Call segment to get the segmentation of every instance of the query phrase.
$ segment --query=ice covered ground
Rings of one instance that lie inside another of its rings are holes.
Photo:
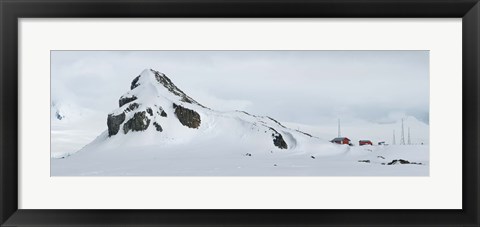
[[[109,149],[111,144],[102,145],[101,150],[97,149],[81,152],[64,159],[51,159],[51,176],[73,176],[77,175],[92,176],[229,176],[429,176],[429,157],[427,145],[383,146],[361,146],[333,145],[336,147],[330,153],[324,149],[299,150],[294,151],[266,149],[254,150],[247,144],[242,144],[234,147],[235,141],[224,140],[220,143],[211,144],[212,141],[205,140],[185,144],[145,145],[132,146],[125,144],[121,148]],[[423,164],[404,164],[388,165],[391,161],[400,159]],[[370,162],[360,162],[366,160]]]
[[[137,140],[136,145],[130,144],[124,134],[106,144],[101,145],[102,149],[96,151],[97,144],[86,151],[69,156],[82,148],[92,140],[98,133],[88,129],[96,126],[87,127],[56,124],[52,129],[52,151],[58,150],[62,152],[52,152],[51,171],[51,176],[73,176],[77,175],[90,176],[220,176],[429,176],[429,145],[424,145],[352,146],[328,144],[332,152],[322,152],[322,146],[313,146],[289,150],[281,150],[264,147],[260,150],[255,145],[243,143],[246,138],[239,140],[232,138],[204,138],[184,144],[179,141],[172,141],[162,144],[149,144],[146,140],[141,133],[130,134],[132,140]],[[424,165],[405,164],[391,165],[384,164],[398,159],[403,159],[412,162],[420,162]],[[307,127],[306,132],[321,136],[322,128]],[[105,139],[106,134],[99,136],[98,140]],[[369,159],[370,163],[360,161]],[[96,130],[100,130],[106,126],[101,126]]]

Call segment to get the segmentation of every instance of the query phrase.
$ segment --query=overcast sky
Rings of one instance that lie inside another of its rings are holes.
[[[388,123],[399,120],[404,115],[413,116],[428,124],[429,108],[429,51],[423,51],[51,51],[52,101],[72,103],[82,108],[92,109],[105,116],[118,107],[118,98],[129,90],[131,81],[147,67],[164,73],[184,92],[205,106],[218,110],[243,110],[258,115],[267,115],[282,121],[308,124],[337,123],[331,119],[343,118],[347,120],[358,119],[375,123]]]

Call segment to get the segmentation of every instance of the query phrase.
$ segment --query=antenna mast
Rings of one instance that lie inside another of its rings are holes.
[[[402,117],[402,121],[401,134],[401,138],[400,145],[405,145],[404,130],[404,126],[403,122],[404,120]]]
[[[341,137],[340,122],[340,119],[338,119],[338,137]]]
[[[393,130],[393,138],[392,145],[395,145],[396,144],[395,137],[395,130]]]
[[[410,127],[408,127],[408,145],[411,145],[410,132]]]

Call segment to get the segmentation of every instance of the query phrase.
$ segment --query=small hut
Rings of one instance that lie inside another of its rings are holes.
[[[373,143],[369,140],[360,140],[359,143],[360,146],[367,145],[373,145]]]
[[[335,138],[332,140],[330,142],[338,144],[350,144],[350,142],[351,140],[346,137],[338,137],[336,138]]]

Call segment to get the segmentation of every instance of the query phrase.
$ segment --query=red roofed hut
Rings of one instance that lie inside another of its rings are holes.
[[[350,142],[351,140],[346,137],[338,137],[336,138],[335,138],[332,140],[330,142],[338,144],[350,144]]]
[[[360,146],[367,145],[373,145],[373,143],[369,140],[360,140],[359,143]]]

